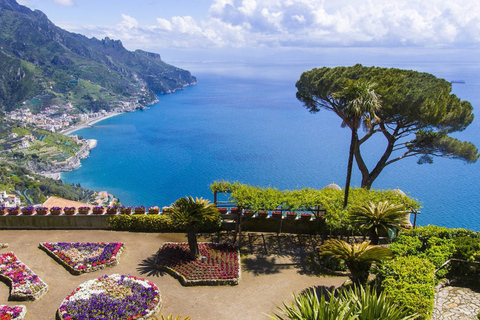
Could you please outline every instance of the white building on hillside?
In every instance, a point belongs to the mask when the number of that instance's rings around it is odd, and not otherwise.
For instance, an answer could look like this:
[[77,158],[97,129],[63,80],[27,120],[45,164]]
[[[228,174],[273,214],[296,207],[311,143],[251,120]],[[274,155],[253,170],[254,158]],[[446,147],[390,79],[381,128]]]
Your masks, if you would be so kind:
[[20,198],[15,195],[9,194],[8,194],[4,191],[0,191],[0,206],[7,207],[13,207],[20,206],[21,203]]

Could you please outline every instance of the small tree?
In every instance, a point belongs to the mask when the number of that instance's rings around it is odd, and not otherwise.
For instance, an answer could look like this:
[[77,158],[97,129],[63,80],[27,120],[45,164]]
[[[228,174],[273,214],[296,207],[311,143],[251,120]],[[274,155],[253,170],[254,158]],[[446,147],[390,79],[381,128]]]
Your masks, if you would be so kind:
[[344,260],[351,274],[350,279],[355,283],[363,284],[367,282],[370,268],[372,263],[392,258],[392,252],[387,248],[370,245],[369,241],[358,243],[350,244],[342,240],[336,239],[329,239],[320,248],[320,254],[330,256]]
[[211,201],[201,198],[195,198],[191,197],[181,198],[171,205],[171,208],[167,214],[173,221],[180,224],[186,228],[188,243],[192,259],[194,260],[198,259],[200,255],[197,240],[197,226],[200,222],[207,221],[215,221],[219,217],[219,212],[215,204],[209,202]]
[[403,205],[396,205],[392,204],[387,201],[376,203],[370,202],[366,205],[354,207],[350,214],[350,218],[354,226],[369,233],[370,239],[373,245],[377,245],[379,242],[379,236],[381,231],[388,232],[389,230],[393,231],[396,229],[403,229],[409,224],[408,217],[408,211],[406,211]]

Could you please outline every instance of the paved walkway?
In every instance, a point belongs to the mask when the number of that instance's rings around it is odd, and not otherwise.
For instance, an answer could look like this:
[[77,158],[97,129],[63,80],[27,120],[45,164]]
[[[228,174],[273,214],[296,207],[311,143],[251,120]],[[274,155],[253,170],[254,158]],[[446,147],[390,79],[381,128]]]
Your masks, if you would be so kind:
[[469,288],[452,286],[445,286],[436,293],[434,309],[432,320],[456,320],[477,319],[477,315],[480,311],[480,293]]

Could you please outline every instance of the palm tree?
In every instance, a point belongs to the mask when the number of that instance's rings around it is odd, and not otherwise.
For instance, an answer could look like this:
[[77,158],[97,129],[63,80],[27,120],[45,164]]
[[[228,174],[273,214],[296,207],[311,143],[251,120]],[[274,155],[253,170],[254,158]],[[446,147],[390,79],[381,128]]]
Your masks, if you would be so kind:
[[351,222],[356,227],[364,230],[368,232],[370,237],[371,242],[375,245],[379,243],[379,236],[380,232],[388,232],[389,230],[402,229],[409,224],[408,215],[408,211],[406,211],[403,205],[398,205],[390,204],[388,200],[386,201],[377,203],[369,202],[369,204],[352,208],[350,215]]
[[194,260],[198,259],[200,255],[197,240],[197,232],[196,228],[198,224],[203,221],[215,221],[219,216],[219,212],[215,204],[212,203],[208,200],[201,198],[195,198],[191,197],[181,198],[171,205],[171,208],[167,214],[173,221],[179,223],[185,227],[187,234],[188,243],[192,259]]
[[345,88],[332,96],[339,102],[337,108],[343,111],[338,113],[342,115],[342,127],[348,126],[351,130],[351,139],[348,162],[344,200],[344,209],[347,205],[353,164],[353,159],[358,143],[358,129],[362,123],[366,129],[372,128],[374,121],[378,119],[375,113],[381,108],[380,97],[373,89],[373,85],[365,81],[359,80],[355,81],[349,80],[346,84]]
[[353,282],[362,284],[367,282],[370,268],[372,263],[392,258],[392,253],[388,248],[370,245],[370,241],[366,241],[359,243],[350,244],[342,240],[336,239],[329,239],[320,248],[320,255],[326,255],[344,260],[350,272],[350,278]]

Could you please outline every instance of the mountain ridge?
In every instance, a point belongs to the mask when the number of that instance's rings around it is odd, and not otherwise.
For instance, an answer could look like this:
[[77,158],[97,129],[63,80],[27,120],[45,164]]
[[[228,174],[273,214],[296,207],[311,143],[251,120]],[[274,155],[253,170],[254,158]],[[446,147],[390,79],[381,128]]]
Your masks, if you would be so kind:
[[[6,111],[14,109],[26,101],[35,98],[39,100],[42,106],[54,103],[59,104],[71,102],[81,110],[96,111],[100,109],[109,109],[118,101],[129,101],[144,104],[152,103],[156,98],[156,94],[168,93],[196,83],[196,78],[187,71],[165,63],[159,54],[141,50],[127,51],[120,40],[88,38],[83,35],[66,31],[53,24],[44,13],[38,10],[33,11],[13,0],[0,0],[0,105]],[[38,102],[36,107],[41,107]]]

